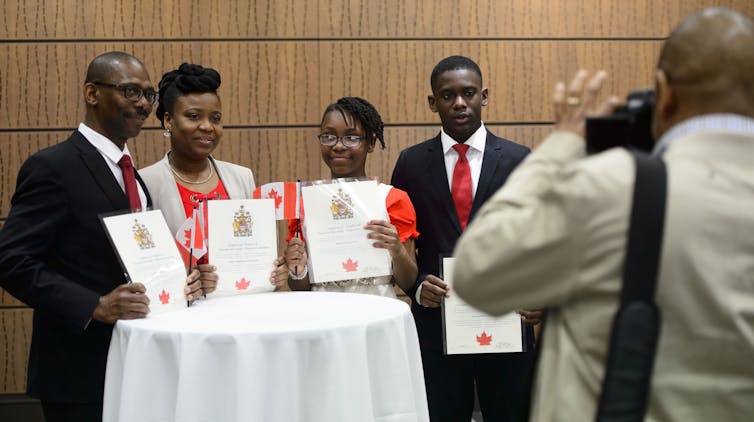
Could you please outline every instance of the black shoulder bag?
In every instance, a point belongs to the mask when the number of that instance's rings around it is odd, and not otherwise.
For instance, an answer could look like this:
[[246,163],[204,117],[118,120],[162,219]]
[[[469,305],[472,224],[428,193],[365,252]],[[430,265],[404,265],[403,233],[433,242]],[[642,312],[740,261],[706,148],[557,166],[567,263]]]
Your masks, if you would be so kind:
[[626,255],[620,306],[614,318],[603,383],[596,418],[596,422],[638,422],[643,421],[647,406],[649,388],[660,328],[661,312],[654,301],[664,226],[667,178],[664,162],[658,157],[652,157],[635,151],[636,177]]

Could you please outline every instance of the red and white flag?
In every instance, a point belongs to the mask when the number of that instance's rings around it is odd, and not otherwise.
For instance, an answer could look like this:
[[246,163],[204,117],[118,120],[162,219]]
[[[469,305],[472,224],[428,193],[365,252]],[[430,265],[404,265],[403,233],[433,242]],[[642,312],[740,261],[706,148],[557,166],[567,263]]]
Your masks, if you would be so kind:
[[300,182],[271,182],[256,188],[253,192],[253,199],[274,199],[276,218],[278,220],[286,219],[287,220],[299,218],[300,212]]
[[183,247],[186,251],[190,251],[197,260],[207,253],[207,249],[204,237],[203,223],[203,219],[202,205],[195,207],[193,211],[192,216],[187,218],[179,228],[175,236],[177,243]]

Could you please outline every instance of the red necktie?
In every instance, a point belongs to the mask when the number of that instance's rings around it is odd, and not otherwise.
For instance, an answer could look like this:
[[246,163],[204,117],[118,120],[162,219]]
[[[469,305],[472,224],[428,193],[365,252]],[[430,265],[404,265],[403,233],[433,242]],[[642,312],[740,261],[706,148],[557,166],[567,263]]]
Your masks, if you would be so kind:
[[129,205],[132,211],[137,211],[141,209],[141,203],[135,177],[135,173],[130,156],[124,154],[118,163],[118,164],[122,170],[126,195],[129,201]]
[[462,231],[466,228],[472,205],[472,185],[470,168],[469,163],[466,157],[466,153],[469,148],[469,145],[457,143],[453,147],[457,152],[459,157],[454,169],[451,187],[451,191]]

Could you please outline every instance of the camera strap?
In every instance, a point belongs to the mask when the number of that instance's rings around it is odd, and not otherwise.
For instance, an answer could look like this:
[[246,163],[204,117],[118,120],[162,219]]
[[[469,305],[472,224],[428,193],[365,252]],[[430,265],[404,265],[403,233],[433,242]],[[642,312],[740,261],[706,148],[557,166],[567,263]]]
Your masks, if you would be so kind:
[[660,328],[661,313],[654,300],[662,243],[666,204],[667,180],[665,164],[659,156],[651,156],[633,150],[636,166],[636,176],[626,253],[620,306],[614,318],[601,394],[597,409],[596,422],[639,422],[644,420],[654,360]]

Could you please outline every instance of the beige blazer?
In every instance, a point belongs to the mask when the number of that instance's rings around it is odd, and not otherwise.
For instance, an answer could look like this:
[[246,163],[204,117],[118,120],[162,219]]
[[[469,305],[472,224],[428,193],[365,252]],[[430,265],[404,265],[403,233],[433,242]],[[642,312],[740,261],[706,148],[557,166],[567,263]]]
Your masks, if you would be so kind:
[[[153,208],[161,210],[172,233],[176,232],[180,226],[186,219],[186,215],[174,177],[170,169],[167,154],[163,159],[138,171],[152,197]],[[255,188],[254,176],[249,168],[218,160],[210,157],[228,194],[231,199],[250,199]]]
[[[554,133],[516,169],[503,187],[484,205],[457,244],[454,277],[456,294],[493,315],[519,309],[549,307],[532,405],[532,421],[593,421],[603,375],[610,326],[617,307],[635,173],[633,158],[625,150],[617,149],[586,158],[582,139],[570,133]],[[754,409],[754,135],[708,131],[691,134],[677,140],[663,155],[668,169],[668,202],[657,295],[662,314],[661,330],[646,421],[730,421],[751,420]]]

